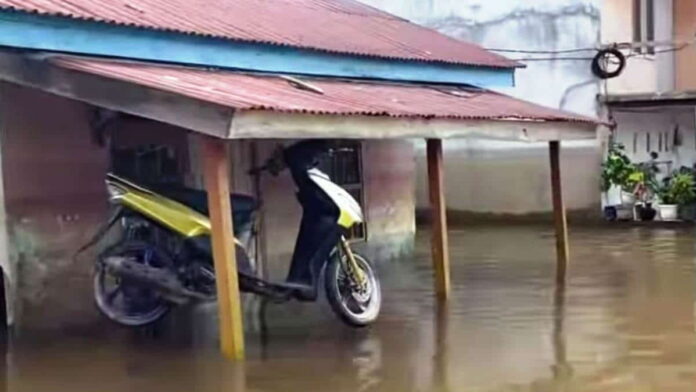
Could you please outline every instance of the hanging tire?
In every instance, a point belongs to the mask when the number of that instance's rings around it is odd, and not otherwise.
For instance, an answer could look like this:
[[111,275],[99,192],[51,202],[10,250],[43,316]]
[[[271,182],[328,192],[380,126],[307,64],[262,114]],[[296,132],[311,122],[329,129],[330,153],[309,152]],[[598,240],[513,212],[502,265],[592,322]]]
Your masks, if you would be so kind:
[[[171,309],[171,304],[155,290],[136,282],[129,281],[112,274],[100,260],[96,265],[93,278],[94,282],[94,296],[97,307],[109,319],[124,326],[133,327],[141,327],[155,322],[163,317]],[[157,267],[164,268],[172,266],[172,260],[167,253],[145,242],[137,241],[125,241],[108,249],[99,256],[101,260],[110,257],[130,257],[142,263]]]
[[[595,76],[603,80],[618,77],[624,69],[626,65],[626,56],[619,50],[615,48],[608,48],[598,51],[598,52],[593,59],[591,65],[591,70]],[[608,67],[608,63],[613,63],[616,67],[612,71]]]
[[347,257],[341,252],[335,252],[328,264],[325,273],[325,287],[328,301],[332,309],[341,320],[352,327],[364,327],[374,322],[380,313],[382,297],[380,283],[373,266],[368,260],[358,254],[354,254],[357,264],[367,277],[367,283],[364,289],[356,288],[342,266],[340,257]]

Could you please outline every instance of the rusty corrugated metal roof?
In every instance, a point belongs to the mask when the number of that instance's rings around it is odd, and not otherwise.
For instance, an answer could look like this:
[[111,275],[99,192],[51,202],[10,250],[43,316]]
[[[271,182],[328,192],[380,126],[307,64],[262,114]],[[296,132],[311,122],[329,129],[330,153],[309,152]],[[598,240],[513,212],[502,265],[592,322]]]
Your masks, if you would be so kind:
[[20,11],[136,27],[235,40],[296,47],[338,53],[417,61],[429,61],[478,66],[512,68],[520,64],[470,43],[459,41],[374,8],[353,0],[0,0],[0,9]]
[[61,67],[124,81],[174,93],[184,96],[241,110],[258,110],[335,115],[358,115],[424,118],[574,122],[597,123],[595,119],[549,108],[490,91],[446,86],[430,86],[327,79],[303,79],[308,85],[301,89],[285,78],[277,76],[243,74],[229,71],[218,71],[140,63],[131,63],[94,59],[70,57],[54,57],[49,61]]

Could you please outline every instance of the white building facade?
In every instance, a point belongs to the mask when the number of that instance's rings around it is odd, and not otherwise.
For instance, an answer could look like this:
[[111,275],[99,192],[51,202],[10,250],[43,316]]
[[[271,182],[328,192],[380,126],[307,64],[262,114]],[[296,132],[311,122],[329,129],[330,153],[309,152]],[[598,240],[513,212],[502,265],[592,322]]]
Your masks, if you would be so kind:
[[656,152],[663,176],[683,166],[693,168],[696,163],[696,75],[694,68],[696,57],[695,35],[696,31],[696,3],[692,0],[614,0],[604,2],[602,11],[603,17],[601,34],[603,43],[622,42],[633,43],[634,47],[623,52],[629,57],[624,71],[618,78],[607,80],[606,91],[602,98],[606,118],[616,123],[615,140],[625,145],[628,156],[635,162],[648,161],[651,152]]
[[[600,83],[590,72],[590,59],[599,43],[601,0],[361,0],[364,2],[459,39],[475,42],[487,48],[511,50],[498,52],[511,58],[520,59],[527,67],[517,71],[515,88],[501,89],[502,92],[547,106],[594,116],[600,114],[597,99]],[[550,194],[548,152],[546,144],[527,144],[468,139],[445,142],[445,152],[448,207],[455,217],[460,213],[516,215],[550,212]],[[599,181],[602,148],[598,142],[563,143],[563,172],[567,208],[571,211],[591,211],[596,215],[600,204]],[[424,146],[417,146],[417,163],[419,175],[417,186],[418,207],[428,207]],[[565,52],[574,49],[589,50]]]

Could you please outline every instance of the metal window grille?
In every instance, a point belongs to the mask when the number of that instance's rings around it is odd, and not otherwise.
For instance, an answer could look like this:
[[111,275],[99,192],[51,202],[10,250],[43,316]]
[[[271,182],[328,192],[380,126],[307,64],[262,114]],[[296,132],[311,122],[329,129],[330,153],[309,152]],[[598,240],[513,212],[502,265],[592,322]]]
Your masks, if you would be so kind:
[[[320,169],[329,175],[333,182],[339,185],[351,194],[359,203],[364,210],[365,204],[362,159],[362,144],[359,142],[350,141],[342,143],[334,154],[330,157],[321,162]],[[348,239],[353,240],[365,240],[367,236],[366,224],[364,222],[353,227],[348,234]]]
[[134,148],[113,148],[111,156],[112,158],[112,166],[111,170],[116,174],[144,184],[153,183],[183,183],[183,170],[181,170],[181,160],[177,157],[174,149],[168,146],[156,145],[148,145]]

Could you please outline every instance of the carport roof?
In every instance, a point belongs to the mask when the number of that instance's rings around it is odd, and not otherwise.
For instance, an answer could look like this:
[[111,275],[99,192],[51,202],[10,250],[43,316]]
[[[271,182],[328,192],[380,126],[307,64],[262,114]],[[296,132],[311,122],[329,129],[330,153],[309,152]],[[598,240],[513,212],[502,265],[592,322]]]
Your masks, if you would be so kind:
[[147,63],[119,62],[93,58],[55,57],[50,61],[59,67],[144,86],[231,108],[237,111],[262,111],[324,115],[393,117],[398,118],[483,120],[598,124],[595,119],[538,105],[492,91],[444,85],[423,85],[329,79],[299,79],[274,75],[243,74],[235,72],[176,67]]

